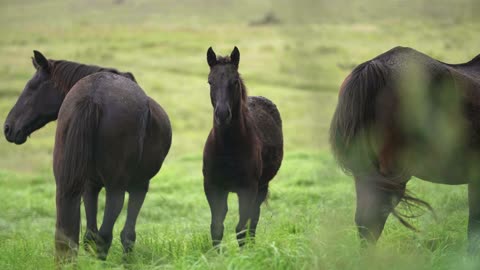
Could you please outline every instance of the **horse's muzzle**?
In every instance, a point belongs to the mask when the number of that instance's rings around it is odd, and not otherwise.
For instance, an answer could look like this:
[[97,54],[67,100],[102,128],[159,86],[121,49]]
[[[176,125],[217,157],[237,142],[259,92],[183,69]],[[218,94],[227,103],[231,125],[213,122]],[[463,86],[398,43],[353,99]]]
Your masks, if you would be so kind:
[[18,145],[25,143],[27,139],[25,132],[23,132],[23,130],[14,131],[14,129],[12,125],[6,123],[4,126],[4,133],[5,137],[8,142],[14,143]]
[[214,115],[215,121],[215,123],[218,125],[227,125],[231,122],[232,116],[230,108],[225,106],[221,106],[223,107],[217,107],[216,106]]

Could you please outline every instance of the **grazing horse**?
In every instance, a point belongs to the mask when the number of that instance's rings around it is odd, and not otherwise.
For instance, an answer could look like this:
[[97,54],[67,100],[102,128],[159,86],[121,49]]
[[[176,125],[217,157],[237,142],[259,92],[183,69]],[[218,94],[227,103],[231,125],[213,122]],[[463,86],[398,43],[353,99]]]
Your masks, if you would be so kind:
[[[125,252],[132,250],[136,237],[135,230],[136,220],[148,189],[150,179],[159,171],[171,145],[171,126],[167,115],[164,110],[139,87],[131,73],[123,73],[113,69],[87,65],[66,61],[48,60],[39,51],[34,51],[33,64],[37,71],[27,84],[8,116],[3,129],[7,141],[22,145],[29,135],[49,122],[58,118],[53,158],[53,166],[56,183],[56,201],[57,215],[55,239],[57,255],[57,259],[71,258],[75,255],[79,240],[80,218],[80,202],[83,197],[87,221],[87,228],[84,240],[86,244],[95,244],[99,259],[105,259],[112,241],[112,232],[114,224],[123,206],[125,191],[129,192],[127,219],[121,234],[121,241]],[[106,202],[103,222],[99,231],[97,227],[97,208],[98,194],[103,186],[106,190]]]
[[254,237],[260,214],[260,206],[267,196],[269,181],[273,179],[280,167],[283,156],[283,141],[281,117],[274,103],[263,97],[247,96],[247,90],[238,71],[240,56],[239,51],[236,46],[229,57],[217,57],[210,46],[207,53],[207,59],[210,70],[208,81],[210,85],[210,92],[211,102],[214,110],[213,125],[205,145],[203,160],[204,190],[211,210],[211,234],[213,246],[217,247],[222,241],[224,228],[223,224],[227,211],[227,199],[229,191],[237,193],[239,201],[239,212],[240,218],[236,229],[238,244],[243,247],[248,232],[249,236]]
[[429,207],[427,203],[410,195],[406,190],[407,181],[413,176],[429,182],[452,185],[468,184],[469,219],[468,226],[469,250],[473,252],[478,251],[480,234],[480,55],[467,63],[459,64],[446,64],[410,48],[397,47],[357,66],[341,86],[338,104],[331,123],[330,140],[332,148],[337,160],[343,169],[352,174],[355,180],[357,200],[355,219],[361,238],[373,243],[377,241],[381,234],[387,218],[390,213],[398,217],[404,225],[411,226],[394,208],[401,201]]

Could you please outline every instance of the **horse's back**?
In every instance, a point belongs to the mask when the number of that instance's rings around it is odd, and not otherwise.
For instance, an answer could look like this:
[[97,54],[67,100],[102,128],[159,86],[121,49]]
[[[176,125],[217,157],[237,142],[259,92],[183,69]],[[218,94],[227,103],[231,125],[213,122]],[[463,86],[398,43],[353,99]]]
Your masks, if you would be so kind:
[[278,110],[275,104],[265,97],[257,96],[248,96],[248,108],[257,128],[257,133],[259,136],[262,143],[262,159],[263,163],[262,180],[267,181],[271,180],[276,174],[281,164],[283,157],[283,142],[282,121]]
[[396,79],[405,79],[405,76],[412,75],[413,72],[419,71],[431,78],[449,76],[456,80],[466,81],[470,84],[480,86],[480,55],[478,55],[471,60],[465,63],[455,64],[446,63],[409,47],[396,47],[372,59],[371,61],[378,61],[388,68],[393,76],[398,75],[403,76]]

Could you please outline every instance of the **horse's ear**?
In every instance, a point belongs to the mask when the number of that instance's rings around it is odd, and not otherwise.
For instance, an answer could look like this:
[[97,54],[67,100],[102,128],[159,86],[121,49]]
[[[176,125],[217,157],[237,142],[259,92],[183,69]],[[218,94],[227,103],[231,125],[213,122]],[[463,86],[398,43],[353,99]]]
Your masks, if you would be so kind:
[[34,68],[38,70],[39,68],[39,66],[35,60],[35,59],[36,58],[32,57],[31,56],[32,64],[34,67]]
[[230,56],[231,63],[238,68],[240,59],[240,53],[237,47],[235,46]]
[[213,47],[209,47],[209,49],[207,51],[207,61],[209,66],[212,67],[217,64],[217,58],[215,53],[212,48]]
[[[34,50],[34,62],[36,62],[37,66],[42,68],[46,70],[50,69],[49,68],[49,64],[48,61],[44,55],[38,51]],[[35,64],[34,65],[35,67]]]
[[124,73],[123,73],[125,77],[126,77],[133,81],[133,82],[137,82],[134,76],[131,72],[126,72]]

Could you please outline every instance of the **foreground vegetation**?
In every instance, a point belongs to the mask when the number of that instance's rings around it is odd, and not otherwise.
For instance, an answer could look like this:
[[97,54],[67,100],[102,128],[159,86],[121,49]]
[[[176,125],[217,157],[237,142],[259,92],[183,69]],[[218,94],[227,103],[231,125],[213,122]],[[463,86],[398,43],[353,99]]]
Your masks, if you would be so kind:
[[[429,1],[396,1],[396,14],[388,17],[389,6],[378,0],[369,0],[370,9],[356,3],[349,5],[347,1],[300,1],[293,7],[289,1],[247,1],[241,4],[231,1],[210,0],[205,5],[192,1],[162,1],[161,5],[154,1],[142,1],[114,4],[110,1],[81,2],[57,1],[20,1],[16,3],[0,2],[0,119],[5,119],[16,98],[34,71],[29,58],[33,49],[41,50],[48,57],[109,66],[134,73],[140,85],[165,108],[171,118],[174,136],[172,148],[162,170],[153,180],[138,222],[136,251],[128,259],[122,256],[119,233],[125,219],[124,212],[116,225],[114,242],[107,262],[100,262],[81,250],[78,265],[80,269],[126,268],[137,269],[387,269],[478,269],[479,262],[465,255],[467,212],[466,187],[452,187],[412,181],[410,190],[433,205],[438,218],[428,213],[414,221],[420,232],[408,231],[392,218],[387,223],[385,232],[376,249],[360,251],[353,221],[355,199],[352,180],[338,169],[328,149],[327,138],[329,122],[336,102],[338,86],[354,66],[397,45],[411,46],[445,62],[465,62],[479,53],[479,25],[473,23],[473,2],[464,0],[464,9],[441,7],[446,1],[439,0],[432,10],[421,4]],[[251,94],[267,96],[277,104],[283,116],[286,154],[280,173],[272,183],[268,204],[263,206],[255,246],[238,250],[233,230],[238,218],[236,196],[229,197],[230,210],[225,225],[225,249],[219,254],[211,249],[209,232],[210,212],[203,193],[201,167],[202,148],[212,122],[207,80],[206,49],[212,45],[219,54],[229,53],[235,44],[241,51],[240,69]],[[54,180],[51,168],[54,122],[31,136],[25,145],[17,146],[0,141],[0,269],[34,269],[53,268],[53,238],[55,218]],[[249,22],[261,19],[269,11],[279,18],[280,24],[250,26]]]

